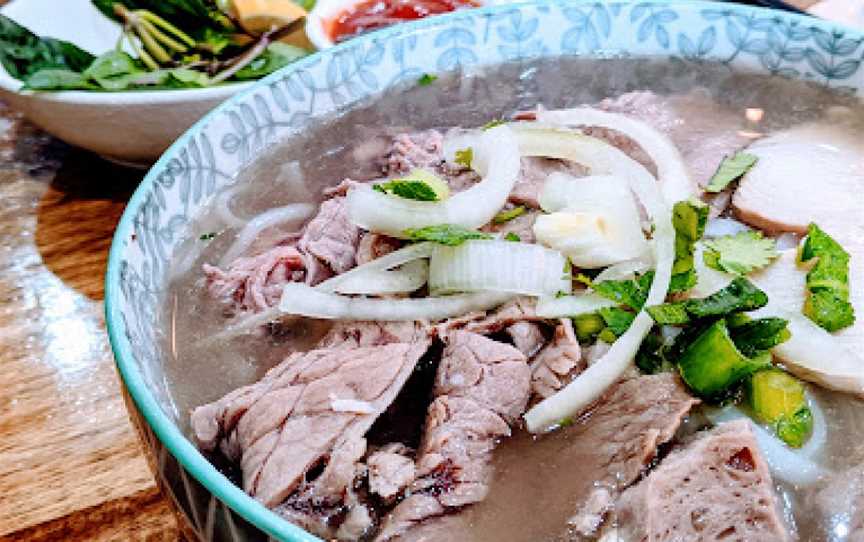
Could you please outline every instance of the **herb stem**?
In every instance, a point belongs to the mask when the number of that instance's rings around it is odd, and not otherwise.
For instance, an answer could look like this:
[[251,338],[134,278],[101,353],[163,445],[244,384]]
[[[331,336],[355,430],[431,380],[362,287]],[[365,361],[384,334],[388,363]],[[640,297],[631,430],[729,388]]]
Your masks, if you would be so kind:
[[272,29],[262,34],[256,42],[233,61],[231,65],[211,78],[210,84],[216,84],[224,81],[228,79],[253,61],[264,52],[271,43],[303,27],[305,23],[305,17],[301,17],[284,26]]
[[139,10],[138,13],[141,18],[169,33],[184,43],[189,47],[194,47],[196,44],[195,40],[174,25],[158,15],[148,10]]
[[127,27],[123,34],[127,39],[136,55],[145,65],[149,70],[154,71],[159,69],[159,65],[155,61],[147,52],[140,47],[136,39],[133,37],[131,29]]
[[184,53],[189,49],[182,43],[169,36],[160,30],[152,23],[143,18],[140,21],[141,27],[145,30],[158,42],[178,53]]

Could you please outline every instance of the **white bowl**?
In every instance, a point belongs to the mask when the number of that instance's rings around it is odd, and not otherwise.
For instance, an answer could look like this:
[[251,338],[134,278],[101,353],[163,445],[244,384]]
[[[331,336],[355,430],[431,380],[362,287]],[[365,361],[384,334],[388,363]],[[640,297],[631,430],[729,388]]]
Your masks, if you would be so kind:
[[[38,92],[20,90],[22,85],[0,66],[0,97],[45,131],[71,144],[90,150],[115,161],[132,165],[146,165],[152,163],[180,135],[208,111],[251,83],[235,83],[202,89],[113,92],[78,91]],[[4,6],[0,12],[39,35],[67,40],[96,55],[106,52],[116,46],[121,27],[97,10],[89,0],[16,0]]]

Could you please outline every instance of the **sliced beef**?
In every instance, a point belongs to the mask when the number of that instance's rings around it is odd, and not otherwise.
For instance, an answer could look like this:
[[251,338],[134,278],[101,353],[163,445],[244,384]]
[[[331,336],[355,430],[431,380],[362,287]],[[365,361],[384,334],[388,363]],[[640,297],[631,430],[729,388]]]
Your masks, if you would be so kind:
[[552,341],[541,350],[531,361],[531,393],[541,398],[547,398],[562,388],[585,369],[586,365],[581,356],[581,349],[572,329],[572,321],[568,319],[563,319],[560,325],[556,327],[555,333]]
[[362,265],[396,250],[401,247],[402,243],[400,240],[381,234],[369,232],[364,232],[360,237],[356,255],[356,261],[357,265]]
[[681,451],[670,454],[645,479],[622,494],[617,507],[619,531],[625,539],[648,542],[675,540],[733,541],[783,541],[791,540],[777,511],[777,503],[768,466],[761,456],[749,422],[744,420],[722,424]]
[[[235,390],[216,402],[195,408],[191,420],[194,439],[202,450],[214,450],[217,446],[229,459],[241,462],[244,490],[270,508],[281,506],[292,514],[330,508],[344,510],[349,494],[347,490],[356,474],[356,460],[365,453],[364,435],[375,420],[393,401],[429,345],[428,339],[375,346],[344,345],[294,354],[272,369],[257,383]],[[323,466],[323,471],[316,478],[313,474]]]
[[384,447],[370,455],[366,462],[368,470],[369,491],[387,500],[399,495],[415,478],[416,470],[411,450],[399,443],[394,443]]
[[356,253],[360,234],[360,230],[349,218],[344,197],[335,197],[322,203],[317,214],[306,226],[298,243],[298,249],[315,257],[326,265],[337,274],[343,273],[356,265]]
[[231,312],[248,311],[262,311],[278,303],[281,296],[283,286],[286,282],[304,280],[306,273],[306,258],[293,246],[285,246],[279,245],[257,256],[237,258],[226,271],[205,263],[203,267],[208,294],[230,308]]
[[377,346],[394,343],[409,343],[427,340],[429,333],[429,327],[420,322],[397,322],[355,321],[345,320],[336,322],[319,344],[319,348],[346,346]]
[[[521,431],[501,441],[494,451],[491,466],[494,475],[488,483],[488,493],[483,500],[466,507],[456,514],[424,495],[416,496],[415,507],[398,508],[403,524],[414,525],[404,540],[463,540],[475,542],[521,542],[527,540],[561,540],[566,534],[566,523],[578,508],[583,510],[582,519],[588,522],[585,531],[591,531],[622,490],[633,483],[656,458],[658,446],[670,440],[691,407],[698,402],[689,395],[676,375],[664,374],[638,377],[621,383],[607,392],[595,408],[569,427],[540,437]],[[526,513],[526,503],[537,503]],[[424,512],[417,511],[421,504],[428,507]]]
[[[637,91],[624,94],[616,98],[604,100],[597,105],[600,109],[630,115],[649,124],[669,137],[681,153],[695,184],[694,189],[706,185],[724,157],[733,154],[751,142],[743,131],[746,127],[745,120],[738,112],[719,105],[704,91],[694,91],[687,94],[662,97],[648,91]],[[587,132],[607,140],[654,171],[654,164],[634,142],[619,134],[606,130],[592,128]]]
[[459,329],[485,335],[496,333],[501,331],[516,323],[538,321],[542,320],[536,315],[535,308],[536,301],[529,297],[521,296],[515,298],[489,313],[481,312],[470,313],[461,317],[450,319],[440,324],[436,328],[440,336],[446,336],[450,330]]
[[546,338],[540,326],[536,323],[523,321],[512,324],[506,330],[514,347],[515,347],[527,357],[532,357],[543,347],[546,342]]
[[385,154],[382,161],[382,170],[389,175],[407,174],[413,168],[434,168],[443,162],[443,134],[435,129],[417,132],[400,134],[393,137],[391,146]]
[[376,540],[417,540],[417,529],[423,529],[426,520],[451,513],[463,506],[481,501],[485,498],[491,473],[489,463],[496,440],[510,434],[510,425],[523,411],[527,402],[530,377],[524,355],[511,346],[466,331],[454,331],[446,336],[447,344],[436,375],[433,401],[428,410],[425,431],[417,461],[417,478],[411,485],[408,495],[387,517]]

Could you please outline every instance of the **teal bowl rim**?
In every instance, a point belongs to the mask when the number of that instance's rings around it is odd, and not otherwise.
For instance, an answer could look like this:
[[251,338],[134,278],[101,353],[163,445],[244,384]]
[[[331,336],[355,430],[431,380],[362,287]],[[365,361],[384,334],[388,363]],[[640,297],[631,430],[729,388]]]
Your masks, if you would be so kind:
[[[358,40],[373,41],[383,37],[411,33],[427,27],[444,26],[452,19],[466,17],[464,12],[455,12],[402,24],[376,31],[311,55],[257,81],[210,111],[179,137],[150,169],[128,202],[113,237],[105,280],[105,316],[109,339],[118,369],[124,384],[139,411],[156,436],[189,473],[216,497],[251,524],[272,537],[289,542],[321,542],[320,539],[285,520],[253,499],[216,469],[164,414],[146,385],[133,357],[129,343],[125,339],[125,328],[117,300],[120,294],[120,263],[124,249],[124,240],[129,238],[134,226],[133,221],[159,171],[185,146],[192,135],[201,131],[211,120],[260,88],[316,61],[322,55],[330,55],[354,46]],[[765,8],[723,2],[692,0],[645,0],[641,3],[676,7],[689,10],[712,6],[745,14],[775,12]],[[471,11],[473,16],[524,6],[563,3],[555,0],[529,0],[523,2],[478,8]],[[808,16],[778,11],[777,16],[805,21],[809,24],[829,29],[841,28],[864,37],[859,31]]]

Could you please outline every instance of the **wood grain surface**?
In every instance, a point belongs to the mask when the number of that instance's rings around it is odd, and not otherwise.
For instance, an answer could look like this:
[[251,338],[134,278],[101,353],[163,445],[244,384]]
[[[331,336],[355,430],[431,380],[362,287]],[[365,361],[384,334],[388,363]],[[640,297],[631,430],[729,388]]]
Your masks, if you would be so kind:
[[0,540],[178,540],[178,530],[165,500],[160,496],[142,453],[120,395],[120,385],[104,329],[103,308],[103,279],[111,236],[128,197],[143,173],[115,166],[83,151],[75,150],[47,136],[13,114],[0,101],[0,367],[3,381],[0,385]]

